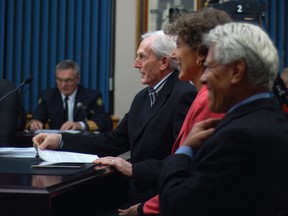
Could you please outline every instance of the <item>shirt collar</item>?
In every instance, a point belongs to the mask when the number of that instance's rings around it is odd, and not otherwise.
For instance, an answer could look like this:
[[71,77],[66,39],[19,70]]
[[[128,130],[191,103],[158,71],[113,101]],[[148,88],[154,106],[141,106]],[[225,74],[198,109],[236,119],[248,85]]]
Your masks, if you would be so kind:
[[174,71],[171,72],[164,77],[161,81],[156,84],[153,88],[156,92],[157,94],[159,92],[166,82],[169,77],[172,73]]
[[[71,103],[75,101],[76,93],[77,95],[78,88],[76,88],[72,94],[68,96],[69,100]],[[61,93],[62,100],[64,101],[64,100],[66,96],[65,95]]]
[[234,110],[239,107],[243,105],[251,102],[257,100],[267,98],[271,98],[273,97],[273,93],[265,92],[267,93],[260,93],[252,96],[245,99],[239,103],[231,107],[228,111],[228,113],[232,112]]

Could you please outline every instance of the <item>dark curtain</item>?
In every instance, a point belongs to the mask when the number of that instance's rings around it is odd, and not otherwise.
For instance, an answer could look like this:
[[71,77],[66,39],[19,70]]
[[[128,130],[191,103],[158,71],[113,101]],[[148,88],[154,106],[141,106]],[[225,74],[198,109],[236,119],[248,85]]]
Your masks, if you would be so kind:
[[65,59],[71,59],[77,62],[81,69],[81,84],[89,88],[100,90],[103,94],[103,100],[106,110],[109,111],[109,80],[111,76],[111,67],[110,63],[111,59],[112,23],[112,0],[0,0],[0,78],[5,78],[18,85],[29,76],[33,76],[34,80],[31,85],[22,87],[20,91],[22,96],[21,100],[24,108],[29,113],[37,106],[39,91],[55,86],[55,67],[58,62]]
[[288,8],[288,1],[284,0],[263,0],[266,4],[265,20],[266,24],[267,31],[274,42],[276,46],[279,53],[280,61],[280,65],[279,72],[282,72],[283,68],[288,67],[288,18],[287,14]]

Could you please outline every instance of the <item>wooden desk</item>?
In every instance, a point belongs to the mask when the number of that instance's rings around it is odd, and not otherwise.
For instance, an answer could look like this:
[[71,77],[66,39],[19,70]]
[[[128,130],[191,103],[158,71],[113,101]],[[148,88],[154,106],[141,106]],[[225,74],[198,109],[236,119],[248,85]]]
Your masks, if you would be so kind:
[[[30,147],[34,144],[32,144],[32,139],[35,135],[34,132],[31,132],[27,130],[23,130],[25,131],[16,131],[16,135],[14,140],[14,144],[13,145],[9,145],[11,148],[11,146],[16,147]],[[80,133],[84,135],[86,134],[95,133],[100,133],[98,132],[94,132],[84,131]]]
[[110,169],[103,169],[97,170],[91,165],[87,164],[86,168],[81,170],[57,169],[53,169],[31,168],[31,164],[39,164],[39,159],[35,158],[31,159],[17,158],[0,158],[0,211],[1,215],[42,216],[89,215],[99,215],[115,207],[123,201],[126,197],[127,185],[126,179]]

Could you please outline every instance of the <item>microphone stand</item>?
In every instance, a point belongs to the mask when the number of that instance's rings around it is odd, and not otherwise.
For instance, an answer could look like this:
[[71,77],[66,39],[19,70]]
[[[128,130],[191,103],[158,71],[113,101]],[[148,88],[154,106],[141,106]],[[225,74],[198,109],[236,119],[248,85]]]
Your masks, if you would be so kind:
[[10,95],[16,91],[25,84],[28,84],[32,82],[33,80],[33,78],[31,77],[23,81],[20,85],[10,92],[6,93],[5,95],[0,98],[0,102],[6,98],[6,97]]

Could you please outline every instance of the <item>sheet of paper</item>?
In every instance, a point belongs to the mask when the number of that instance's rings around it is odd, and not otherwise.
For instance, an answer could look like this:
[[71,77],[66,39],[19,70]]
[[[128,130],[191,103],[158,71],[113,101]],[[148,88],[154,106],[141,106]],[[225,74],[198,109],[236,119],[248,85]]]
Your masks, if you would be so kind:
[[80,133],[80,131],[78,130],[64,130],[48,129],[44,129],[42,130],[37,130],[33,133],[35,134],[38,135],[36,134],[44,133],[53,134],[62,133],[66,132],[64,133],[71,133],[75,134],[76,133]]
[[0,147],[0,156],[3,157],[18,157],[33,158],[37,156],[37,152],[35,148],[33,147]]
[[47,162],[55,163],[66,162],[73,162],[92,163],[95,159],[100,158],[96,155],[88,154],[69,152],[62,151],[48,150],[41,150],[39,147],[38,150],[38,154],[41,159]]

